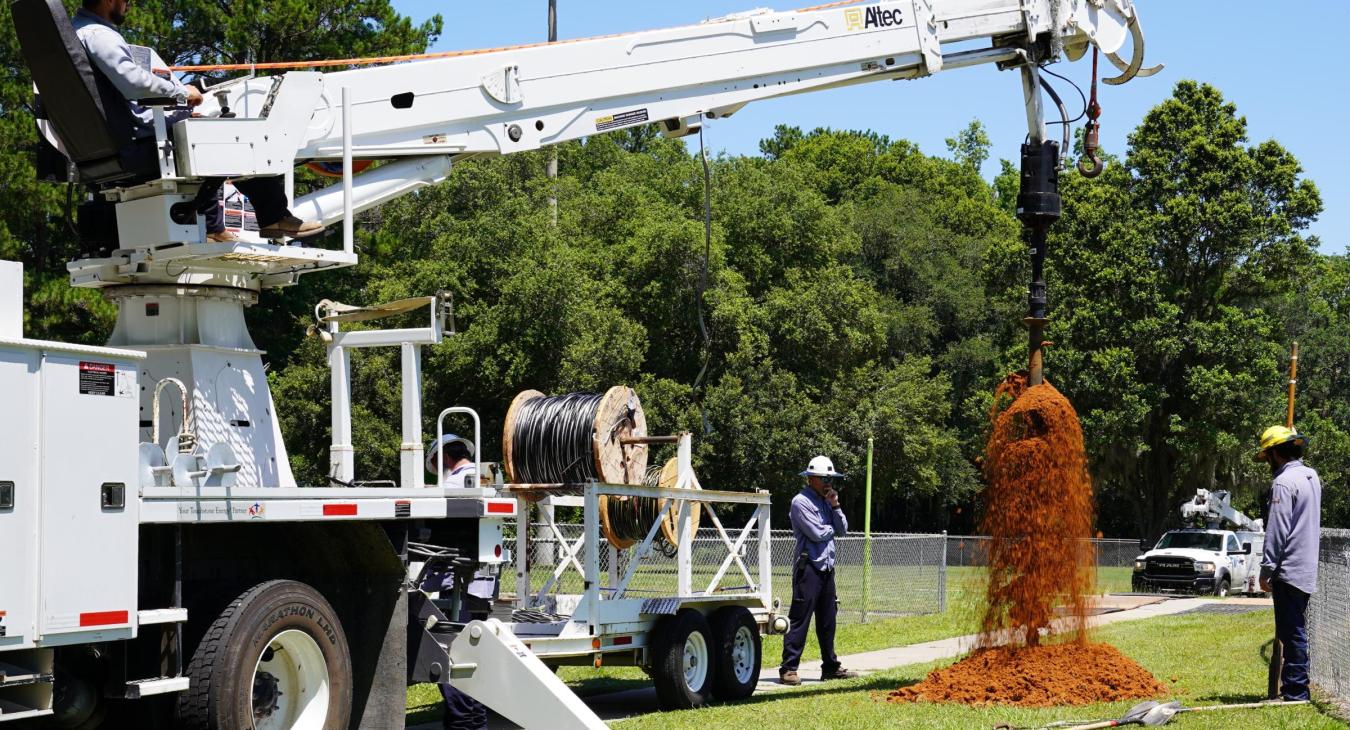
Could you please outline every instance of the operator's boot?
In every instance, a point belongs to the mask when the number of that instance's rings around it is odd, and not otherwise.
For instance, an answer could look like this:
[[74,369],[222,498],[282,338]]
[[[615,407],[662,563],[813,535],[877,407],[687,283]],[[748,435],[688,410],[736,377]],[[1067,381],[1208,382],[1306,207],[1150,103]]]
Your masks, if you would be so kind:
[[796,670],[790,670],[785,672],[780,671],[780,683],[787,686],[799,686],[802,682]]
[[854,671],[847,670],[841,666],[830,669],[822,669],[821,681],[851,679],[856,678],[861,675]]
[[261,228],[258,234],[264,239],[280,239],[284,238],[297,239],[305,239],[315,236],[324,232],[325,228],[321,223],[305,221],[293,216],[287,216],[281,220]]

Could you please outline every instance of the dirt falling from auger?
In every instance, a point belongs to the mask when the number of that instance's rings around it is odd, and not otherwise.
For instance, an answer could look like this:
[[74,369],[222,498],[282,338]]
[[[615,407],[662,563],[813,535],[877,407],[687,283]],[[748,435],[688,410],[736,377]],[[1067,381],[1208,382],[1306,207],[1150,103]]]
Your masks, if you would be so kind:
[[980,530],[991,537],[988,558],[987,604],[981,625],[982,645],[1011,643],[1039,644],[1041,630],[1051,629],[1052,621],[1061,617],[1078,642],[1085,642],[1084,616],[1095,582],[1095,563],[1091,541],[1093,516],[1091,483],[1087,473],[1082,431],[1076,413],[1069,401],[1049,383],[1028,387],[1025,376],[1015,373],[1004,380],[996,389],[992,432],[986,448],[984,468],[987,484]]
[[[1088,601],[1095,584],[1095,558],[1092,545],[1093,506],[1081,428],[1073,405],[1049,383],[1029,386],[1025,374],[1013,374],[998,386],[991,416],[993,427],[985,452],[984,512],[980,526],[990,536],[985,607],[976,651],[958,663],[932,673],[922,682],[887,693],[883,698],[891,702],[955,702],[964,704],[1033,706],[1078,705],[1158,696],[1167,689],[1146,670],[1111,646],[1087,644],[1086,621]],[[1067,641],[1043,644],[1042,632],[1067,637]]]

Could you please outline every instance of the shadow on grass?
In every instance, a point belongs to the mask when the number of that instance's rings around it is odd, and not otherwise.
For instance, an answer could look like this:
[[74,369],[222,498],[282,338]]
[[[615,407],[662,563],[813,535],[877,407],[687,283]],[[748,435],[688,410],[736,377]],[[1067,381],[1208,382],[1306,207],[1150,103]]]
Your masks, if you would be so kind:
[[405,727],[412,727],[422,724],[436,722],[442,718],[443,714],[443,707],[439,704],[433,705],[426,705],[415,709],[411,709],[405,717]]
[[861,692],[887,692],[916,684],[923,678],[902,679],[888,678],[876,675],[857,679],[805,685],[796,688],[775,690],[767,692],[759,692],[742,701],[716,703],[722,706],[747,706],[784,699],[822,697],[838,694]]
[[652,681],[648,678],[634,678],[628,679],[608,677],[596,677],[586,679],[569,681],[568,685],[576,695],[583,698],[638,689],[648,688],[652,687]]

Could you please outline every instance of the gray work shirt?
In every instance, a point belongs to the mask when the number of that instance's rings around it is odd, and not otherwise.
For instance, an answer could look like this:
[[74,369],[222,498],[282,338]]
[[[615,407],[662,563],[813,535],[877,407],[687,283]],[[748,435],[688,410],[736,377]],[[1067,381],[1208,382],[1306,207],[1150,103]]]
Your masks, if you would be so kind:
[[831,570],[835,567],[837,558],[835,538],[847,534],[847,519],[841,510],[830,507],[828,503],[808,486],[792,499],[789,515],[796,543],[794,557],[804,554],[818,570]]
[[89,57],[92,65],[104,74],[129,102],[132,113],[139,122],[141,134],[153,134],[153,111],[134,102],[139,99],[156,98],[173,98],[180,104],[186,104],[188,92],[184,85],[172,78],[166,79],[148,71],[135,61],[131,48],[115,25],[81,7],[72,20],[72,24]]
[[1262,562],[1262,576],[1274,578],[1309,594],[1316,592],[1320,534],[1321,488],[1318,473],[1298,460],[1287,462],[1275,475],[1272,486]]

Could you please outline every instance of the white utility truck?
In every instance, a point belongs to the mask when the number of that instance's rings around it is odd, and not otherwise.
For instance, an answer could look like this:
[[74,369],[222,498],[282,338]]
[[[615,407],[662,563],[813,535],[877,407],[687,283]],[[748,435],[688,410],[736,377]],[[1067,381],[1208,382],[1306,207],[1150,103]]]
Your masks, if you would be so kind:
[[1251,519],[1231,506],[1229,492],[1200,489],[1194,498],[1181,506],[1182,518],[1193,527],[1166,532],[1152,548],[1135,560],[1132,581],[1133,590],[1141,592],[1194,592],[1225,596],[1231,592],[1255,594],[1260,592],[1259,580],[1264,534],[1262,521]]
[[[0,453],[0,722],[41,718],[57,727],[324,728],[401,727],[409,682],[449,682],[526,728],[602,727],[602,723],[540,662],[635,663],[652,671],[667,706],[696,706],[714,695],[742,697],[759,665],[759,631],[784,627],[769,590],[767,493],[602,483],[552,485],[584,506],[585,534],[566,537],[559,566],[585,575],[580,595],[556,595],[556,580],[534,591],[530,567],[518,563],[516,604],[485,619],[459,621],[460,591],[433,599],[415,587],[409,570],[437,564],[467,576],[502,569],[501,520],[523,518],[531,495],[501,481],[453,490],[424,479],[420,349],[445,337],[448,297],[426,297],[424,327],[341,330],[343,321],[408,309],[408,303],[365,311],[328,305],[317,316],[332,372],[331,469],[326,484],[296,483],[262,359],[245,325],[244,310],[302,275],[356,265],[354,214],[445,179],[455,162],[480,155],[515,153],[651,122],[671,137],[694,133],[705,119],[728,117],[751,101],[869,82],[905,80],[983,64],[1013,70],[1023,91],[1029,136],[1023,147],[1023,197],[1044,229],[1058,214],[1059,144],[1045,133],[1040,67],[1097,50],[1121,72],[1110,84],[1145,75],[1143,35],[1131,0],[913,0],[835,3],[793,12],[758,10],[678,28],[464,54],[439,54],[392,65],[233,79],[207,88],[199,117],[167,125],[162,100],[140,100],[154,109],[154,138],[137,138],[125,100],[87,58],[60,0],[14,0],[15,32],[41,101],[44,135],[70,161],[57,175],[91,191],[80,213],[83,254],[68,265],[72,286],[97,289],[119,307],[117,324],[105,348],[25,339],[18,265],[0,265]],[[208,241],[199,212],[228,179],[289,175],[299,163],[341,161],[342,181],[292,202],[297,215],[343,228],[340,248],[270,240]],[[648,554],[657,525],[603,570],[597,504],[617,496],[665,500],[664,515],[688,539],[696,502],[719,529],[727,552],[711,581],[690,574],[691,539],[679,540],[677,577],[664,593],[635,595],[627,572]],[[351,351],[369,347],[399,347],[403,396],[400,474],[359,474],[352,425]],[[714,519],[713,504],[749,504],[755,517],[735,539]],[[687,437],[678,444],[677,487],[694,484]],[[644,448],[645,433],[633,429],[622,447]]]

